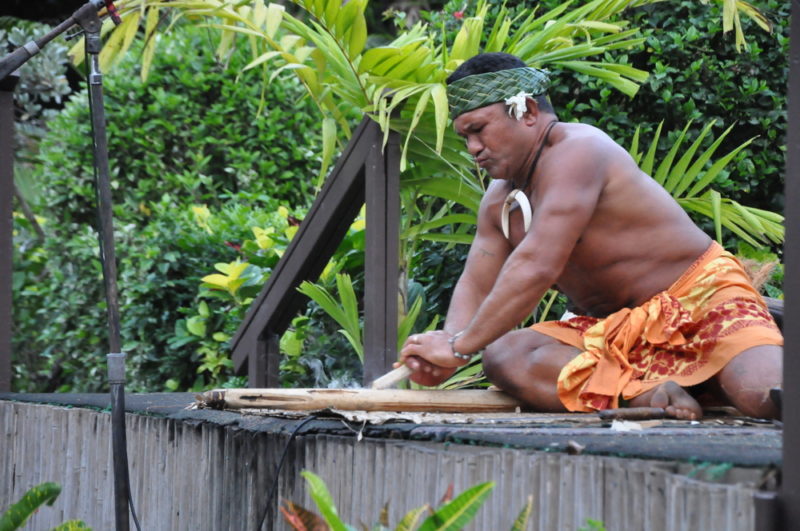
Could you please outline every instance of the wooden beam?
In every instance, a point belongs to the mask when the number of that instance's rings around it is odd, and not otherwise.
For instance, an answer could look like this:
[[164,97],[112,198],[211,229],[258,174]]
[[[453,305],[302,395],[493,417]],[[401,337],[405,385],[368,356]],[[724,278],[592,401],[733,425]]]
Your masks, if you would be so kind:
[[13,172],[14,120],[13,93],[18,77],[12,74],[0,81],[0,392],[11,392],[12,321],[13,228],[12,207],[14,184]]
[[778,524],[782,530],[800,530],[800,441],[800,386],[796,385],[800,377],[800,309],[800,240],[800,0],[793,0],[790,31],[789,76],[787,93],[788,105],[787,160],[785,194],[785,217],[786,237],[784,247],[784,259],[786,274],[784,278],[785,307],[784,312],[784,367],[783,420],[784,424],[782,484],[780,494],[782,513],[782,522]]

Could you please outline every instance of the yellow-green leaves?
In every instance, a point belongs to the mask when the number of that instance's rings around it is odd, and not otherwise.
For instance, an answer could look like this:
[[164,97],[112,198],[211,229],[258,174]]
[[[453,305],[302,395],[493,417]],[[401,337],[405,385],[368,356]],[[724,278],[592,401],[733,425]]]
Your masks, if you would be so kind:
[[195,205],[191,207],[194,218],[195,223],[204,230],[210,234],[214,233],[209,225],[209,221],[211,217],[211,213],[206,205]]
[[247,280],[241,276],[250,264],[237,260],[230,263],[216,263],[215,268],[221,273],[210,274],[202,278],[202,286],[227,291],[231,296],[235,297],[238,290]]
[[145,44],[142,56],[141,77],[142,81],[146,81],[149,70],[154,56],[157,39],[157,35],[156,30],[158,25],[159,15],[159,6],[152,6],[147,11],[144,36]]
[[124,56],[131,45],[139,27],[139,22],[142,14],[141,10],[131,10],[123,17],[121,23],[111,34],[105,43],[99,55],[100,67],[101,71],[106,71],[110,65],[118,61]]
[[479,53],[483,34],[484,19],[488,10],[488,4],[484,4],[476,16],[467,18],[465,20],[455,39],[449,54],[449,59],[447,65],[447,70],[453,70],[459,66],[462,62]]
[[251,229],[254,235],[258,248],[264,250],[272,248],[274,244],[274,240],[269,235],[274,234],[275,230],[272,226],[265,229],[258,227],[252,227]]

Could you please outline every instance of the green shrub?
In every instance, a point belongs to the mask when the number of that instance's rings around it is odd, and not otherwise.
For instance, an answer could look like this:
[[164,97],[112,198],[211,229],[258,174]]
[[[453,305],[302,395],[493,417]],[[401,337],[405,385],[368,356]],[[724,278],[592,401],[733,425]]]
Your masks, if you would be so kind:
[[[267,226],[282,202],[302,206],[309,201],[317,164],[309,147],[320,141],[308,104],[297,100],[301,92],[295,80],[272,82],[264,95],[265,114],[258,114],[262,87],[260,78],[234,79],[248,57],[236,53],[229,58],[230,70],[217,63],[202,30],[188,28],[164,36],[147,85],[140,82],[135,56],[105,76],[105,86],[119,276],[121,333],[128,360],[128,379],[131,390],[185,389],[209,384],[209,374],[197,370],[209,361],[197,336],[186,333],[185,320],[196,312],[197,285],[216,262],[230,262],[240,255],[236,247],[253,236],[251,228]],[[97,391],[105,388],[106,320],[97,238],[89,223],[95,220],[91,140],[85,92],[70,100],[62,114],[50,122],[50,132],[43,142],[37,174],[43,188],[34,206],[48,238],[39,245],[28,220],[15,215],[14,308],[15,389],[31,391]],[[208,230],[191,208],[203,204],[215,214],[214,230]],[[223,383],[231,374],[216,372]],[[238,323],[224,329],[228,334]]]
[[[263,85],[256,71],[237,80],[235,75],[249,60],[244,51],[234,54],[224,66],[215,60],[211,43],[202,29],[187,27],[173,33],[161,35],[156,62],[145,84],[139,80],[136,54],[131,54],[104,78],[104,91],[115,214],[118,218],[145,221],[138,211],[167,192],[182,204],[193,202],[217,205],[239,191],[262,194],[294,204],[305,205],[311,193],[316,161],[311,147],[321,143],[311,104],[302,99],[304,92],[293,77],[271,83],[265,92],[263,113],[259,113]],[[60,223],[93,221],[95,214],[91,142],[85,90],[74,96],[57,119],[50,123],[51,132],[42,145],[42,179],[46,189],[42,203]]]
[[665,130],[678,132],[687,122],[694,120],[689,135],[695,137],[709,121],[716,120],[716,130],[721,131],[735,123],[734,129],[721,146],[721,152],[727,152],[752,137],[757,137],[751,145],[741,152],[713,185],[724,196],[750,206],[778,211],[783,210],[783,189],[786,119],[786,85],[790,2],[786,0],[764,0],[756,3],[775,24],[772,34],[763,31],[747,18],[743,20],[750,49],[737,54],[732,33],[723,35],[720,9],[717,4],[685,0],[678,2],[663,2],[632,10],[631,25],[642,27],[647,38],[645,50],[632,51],[629,58],[633,65],[652,74],[632,100],[589,77],[568,72],[558,72],[551,93],[560,117],[565,120],[575,119],[598,126],[623,146],[629,145],[636,127],[640,126],[645,137],[650,137],[663,120]]

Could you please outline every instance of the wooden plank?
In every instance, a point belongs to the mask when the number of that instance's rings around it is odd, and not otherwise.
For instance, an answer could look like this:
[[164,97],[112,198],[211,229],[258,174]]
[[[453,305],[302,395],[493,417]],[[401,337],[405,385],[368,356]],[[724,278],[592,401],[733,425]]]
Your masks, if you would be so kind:
[[235,369],[241,372],[245,362],[254,351],[256,344],[254,338],[263,337],[266,332],[281,334],[307,299],[295,290],[305,280],[316,280],[357,214],[364,201],[364,161],[370,149],[370,140],[380,128],[371,120],[365,117],[354,133],[350,143],[323,187],[267,283],[251,306],[231,343]]
[[330,408],[345,410],[376,411],[467,412],[512,412],[522,408],[522,403],[501,391],[485,390],[399,390],[393,389],[383,390],[361,389],[230,389],[209,391],[203,394],[203,400],[209,404],[215,404],[228,408],[263,408],[308,411]]

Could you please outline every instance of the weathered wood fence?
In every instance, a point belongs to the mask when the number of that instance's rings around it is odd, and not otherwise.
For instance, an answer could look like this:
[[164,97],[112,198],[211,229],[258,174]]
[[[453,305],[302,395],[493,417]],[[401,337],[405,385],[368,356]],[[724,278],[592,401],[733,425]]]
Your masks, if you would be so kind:
[[[752,530],[754,526],[753,491],[762,469],[734,468],[726,472],[724,482],[708,482],[687,477],[685,464],[587,455],[580,456],[504,448],[366,438],[359,441],[353,436],[300,434],[293,443],[279,481],[278,499],[289,499],[314,508],[299,472],[307,468],[325,479],[345,522],[373,524],[385,503],[389,504],[390,521],[394,526],[406,510],[428,503],[437,504],[451,482],[457,493],[482,481],[496,481],[496,487],[469,529],[506,530],[531,495],[534,502],[530,528],[541,530],[578,530],[590,518],[603,521],[609,530]],[[128,414],[127,420],[132,491],[143,530],[254,530],[265,507],[277,464],[288,440],[290,430],[266,431],[247,427],[247,417],[235,424]],[[66,486],[54,506],[41,508],[25,529],[46,530],[67,519],[81,519],[97,530],[113,529],[112,466],[110,447],[110,414],[88,409],[0,401],[0,512],[28,488],[44,481],[54,481]],[[261,529],[287,529],[272,504]]]

